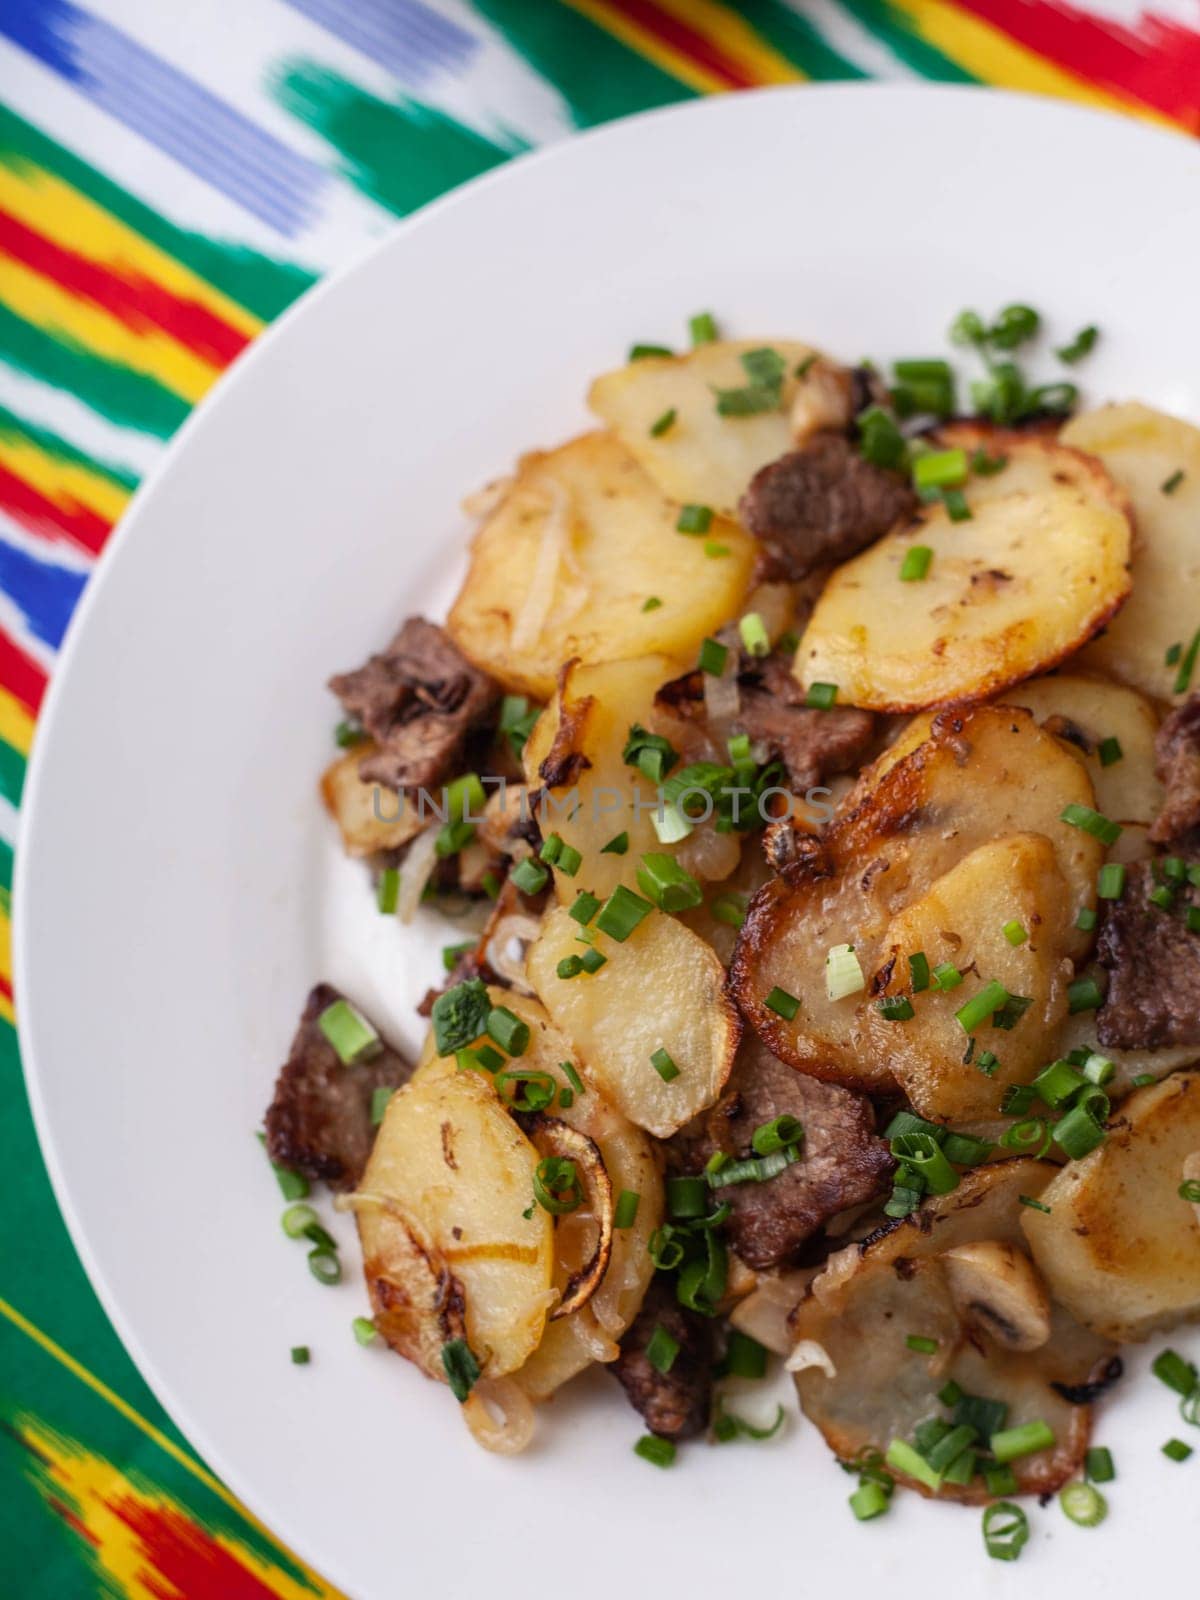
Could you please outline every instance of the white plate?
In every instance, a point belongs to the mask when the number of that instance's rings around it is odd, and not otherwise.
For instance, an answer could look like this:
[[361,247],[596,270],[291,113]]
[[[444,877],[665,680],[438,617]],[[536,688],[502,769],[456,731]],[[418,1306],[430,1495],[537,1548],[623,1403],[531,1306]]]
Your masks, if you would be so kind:
[[[270,1527],[357,1599],[478,1593],[515,1600],[549,1584],[584,1599],[650,1588],[711,1593],[734,1578],[866,1596],[903,1560],[950,1572],[959,1593],[991,1592],[1008,1571],[985,1559],[976,1513],[904,1500],[884,1522],[858,1529],[845,1504],[851,1485],[803,1423],[769,1447],[690,1448],[667,1474],[631,1456],[638,1420],[602,1373],[549,1409],[536,1450],[514,1463],[486,1457],[471,1443],[448,1395],[399,1360],[355,1346],[349,1321],[366,1303],[353,1271],[336,1291],[318,1287],[278,1225],[280,1198],[254,1136],[308,984],[323,976],[347,988],[412,1047],[419,1036],[412,1003],[437,974],[445,929],[431,917],[409,936],[375,913],[364,874],[339,858],[313,791],[337,712],[321,683],[386,639],[403,613],[447,600],[467,533],[457,502],[525,449],[559,440],[585,424],[584,387],[635,339],[681,339],[687,314],[708,307],[736,334],[808,336],[847,358],[938,353],[953,313],[1024,298],[1046,309],[1061,340],[1095,319],[1104,337],[1083,371],[1093,396],[1138,396],[1189,415],[1200,412],[1195,273],[1200,254],[1199,155],[1190,142],[1056,104],[970,90],[832,87],[729,97],[632,120],[522,161],[434,206],[284,317],[190,420],[93,580],[42,717],[18,855],[17,954],[23,1043],[35,1112],[59,1198],[88,1270],[121,1335],[185,1433]],[[1170,1394],[1148,1379],[1128,1385],[1102,1422],[1122,1469],[1106,1530],[1082,1535],[1053,1506],[1040,1513],[1022,1571],[1108,1595],[1190,1568],[1197,1465],[1172,1466],[1157,1451],[1181,1425]],[[309,1369],[289,1364],[289,1345],[313,1347]]]

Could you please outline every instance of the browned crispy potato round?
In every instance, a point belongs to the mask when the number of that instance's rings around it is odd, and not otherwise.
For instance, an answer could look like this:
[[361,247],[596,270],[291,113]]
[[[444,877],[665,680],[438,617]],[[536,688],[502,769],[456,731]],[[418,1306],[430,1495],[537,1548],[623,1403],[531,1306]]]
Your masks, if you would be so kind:
[[[1006,687],[1058,663],[1095,635],[1118,610],[1130,591],[1131,528],[1126,500],[1097,460],[1040,435],[1010,434],[1000,441],[1010,464],[993,478],[972,478],[964,489],[972,517],[956,523],[941,502],[926,506],[909,525],[895,530],[832,574],[801,639],[795,669],[805,687],[819,681],[837,684],[843,702],[878,711],[901,712],[993,696]],[[928,575],[920,582],[902,583],[899,575],[906,553],[917,544],[933,549]]]
[[362,781],[358,774],[359,764],[376,751],[370,741],[354,746],[328,767],[321,779],[321,793],[326,808],[338,826],[346,852],[352,856],[365,856],[403,846],[424,829],[428,820],[419,816],[416,806],[377,784]]
[[[743,1014],[776,1055],[807,1072],[857,1088],[885,1092],[896,1088],[891,1053],[903,1028],[906,1047],[942,1059],[945,1027],[940,1008],[927,1008],[928,993],[914,996],[915,1018],[879,1029],[872,986],[905,988],[909,949],[893,951],[887,934],[892,921],[974,850],[1014,834],[1036,834],[1051,842],[1057,872],[1065,882],[1070,928],[1054,933],[1055,956],[1083,954],[1089,941],[1072,927],[1079,908],[1094,905],[1096,873],[1104,852],[1096,838],[1059,820],[1066,804],[1093,804],[1092,786],[1083,765],[1024,711],[982,707],[936,717],[927,740],[886,769],[853,809],[836,817],[821,840],[799,840],[794,864],[757,894],[738,940],[730,981]],[[864,992],[834,1001],[827,996],[826,953],[837,944],[853,944],[867,985]],[[1013,917],[1007,884],[997,879],[973,916],[999,928]],[[775,987],[801,1002],[792,1020],[765,1004]],[[1001,1038],[1010,1049],[1036,1028],[1029,1015]],[[954,992],[960,1005],[971,991],[966,983]],[[1045,1002],[1054,1016],[1059,1005],[1047,992]]]
[[[965,1392],[1006,1402],[1008,1428],[1042,1418],[1055,1433],[1055,1446],[1013,1462],[1019,1493],[1052,1493],[1080,1470],[1090,1434],[1090,1406],[1070,1403],[1055,1386],[1080,1386],[1098,1378],[1111,1358],[1113,1348],[1057,1308],[1046,1322],[1044,1296],[1022,1256],[1035,1296],[1036,1349],[1013,1348],[1003,1338],[1005,1330],[964,1302],[956,1287],[947,1252],[983,1242],[1005,1247],[1009,1257],[1023,1243],[1018,1219],[1027,1212],[1018,1198],[1043,1195],[1056,1169],[1038,1161],[1023,1159],[995,1163],[967,1172],[954,1193],[927,1201],[915,1216],[888,1224],[862,1243],[850,1245],[830,1259],[790,1318],[795,1340],[810,1341],[836,1369],[832,1376],[818,1363],[797,1372],[796,1383],[802,1407],[840,1460],[851,1460],[867,1449],[885,1452],[893,1439],[911,1440],[918,1423],[944,1413],[937,1394],[951,1380]],[[943,1484],[939,1497],[974,1503],[990,1498],[980,1479],[966,1486]],[[937,1351],[927,1355],[907,1348],[907,1333],[937,1340]],[[928,1495],[928,1487],[902,1476],[902,1481]]]

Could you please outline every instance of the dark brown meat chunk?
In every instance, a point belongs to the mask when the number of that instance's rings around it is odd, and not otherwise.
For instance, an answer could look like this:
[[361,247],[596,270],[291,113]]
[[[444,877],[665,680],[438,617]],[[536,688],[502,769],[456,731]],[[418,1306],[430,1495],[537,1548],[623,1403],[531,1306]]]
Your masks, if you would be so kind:
[[1149,837],[1156,843],[1195,848],[1200,847],[1200,694],[1194,694],[1166,718],[1156,735],[1156,772],[1166,791],[1164,806],[1152,827]]
[[805,1129],[799,1160],[765,1183],[748,1182],[715,1189],[714,1198],[733,1207],[725,1229],[731,1246],[748,1265],[761,1270],[788,1263],[830,1218],[876,1197],[888,1189],[894,1167],[887,1143],[876,1134],[874,1113],[866,1098],[838,1086],[821,1082],[782,1063],[752,1036],[743,1041],[725,1096],[705,1117],[703,1135],[685,1129],[684,1164],[697,1172],[716,1150],[739,1158],[753,1155],[752,1137],[756,1129],[784,1115],[796,1118]]
[[360,722],[379,748],[359,765],[361,779],[396,789],[421,788],[431,790],[452,775],[469,734],[489,718],[500,694],[492,679],[468,662],[442,628],[422,618],[408,618],[384,653],[372,655],[362,668],[333,677],[328,686],[339,697],[348,716]]
[[[713,1321],[679,1305],[672,1280],[658,1274],[651,1281],[641,1309],[621,1341],[620,1355],[610,1368],[651,1433],[674,1440],[690,1438],[706,1430],[711,1409],[715,1347]],[[676,1340],[680,1348],[668,1373],[660,1373],[647,1359],[646,1348],[659,1325]]]
[[310,992],[286,1062],[280,1070],[265,1121],[268,1152],[272,1160],[312,1179],[325,1179],[334,1190],[349,1190],[357,1184],[370,1154],[376,1130],[371,1121],[371,1103],[375,1088],[401,1086],[412,1073],[412,1065],[387,1045],[371,1061],[345,1067],[317,1024],[321,1014],[342,996],[331,985],[320,984]]
[[[858,769],[872,742],[876,723],[872,713],[846,706],[827,711],[806,707],[805,693],[792,671],[790,658],[780,651],[760,660],[743,651],[739,657],[740,710],[732,722],[732,732],[748,734],[752,742],[766,746],[771,758],[783,761],[792,790],[801,794],[818,785],[824,777]],[[702,673],[692,672],[669,683],[660,690],[656,701],[687,722],[700,723],[705,720]]]
[[1157,884],[1149,862],[1128,866],[1125,890],[1120,900],[1104,902],[1096,955],[1109,975],[1107,995],[1096,1016],[1100,1046],[1128,1049],[1200,1044],[1200,935],[1188,931],[1183,917],[1187,906],[1200,904],[1200,892],[1185,886],[1169,911],[1153,905],[1147,897]]
[[825,433],[763,468],[755,475],[738,505],[741,521],[763,546],[760,577],[798,581],[818,567],[849,559],[916,510],[918,502],[910,484],[901,474],[866,462],[852,441],[840,434]]

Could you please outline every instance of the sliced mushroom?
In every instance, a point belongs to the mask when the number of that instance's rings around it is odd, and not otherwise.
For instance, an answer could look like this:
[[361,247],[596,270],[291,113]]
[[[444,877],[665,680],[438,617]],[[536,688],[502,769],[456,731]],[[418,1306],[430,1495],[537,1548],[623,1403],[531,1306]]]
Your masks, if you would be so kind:
[[[539,1116],[528,1125],[529,1137],[542,1156],[558,1156],[572,1161],[584,1198],[576,1212],[565,1213],[558,1221],[558,1233],[571,1233],[571,1249],[556,1248],[556,1273],[566,1271],[566,1280],[561,1287],[561,1301],[550,1316],[551,1322],[567,1316],[585,1306],[601,1285],[609,1264],[613,1245],[614,1211],[612,1185],[597,1143],[578,1129],[557,1118]],[[590,1246],[590,1252],[579,1266],[564,1266],[564,1257],[572,1262]],[[583,1223],[587,1243],[580,1245],[575,1236]]]
[[1029,1257],[1015,1245],[995,1240],[968,1243],[946,1251],[942,1259],[951,1296],[963,1320],[980,1328],[1004,1349],[1016,1352],[1034,1351],[1048,1342],[1051,1329],[1051,1308],[1045,1288]]

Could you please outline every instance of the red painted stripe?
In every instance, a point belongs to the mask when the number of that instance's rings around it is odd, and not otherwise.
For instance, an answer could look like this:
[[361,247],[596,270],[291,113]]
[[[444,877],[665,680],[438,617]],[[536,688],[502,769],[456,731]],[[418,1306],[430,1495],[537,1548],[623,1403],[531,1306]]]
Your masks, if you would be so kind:
[[678,18],[648,0],[605,0],[609,8],[660,40],[662,44],[686,56],[732,88],[755,87],[759,81],[753,72],[719,50],[710,40]]
[[77,500],[52,501],[5,466],[0,465],[0,507],[35,536],[51,540],[62,537],[91,555],[99,554],[111,530],[111,523]]
[[136,333],[152,329],[164,331],[198,356],[219,367],[227,366],[248,342],[247,337],[200,304],[176,296],[140,273],[117,271],[64,248],[40,234],[9,213],[0,210],[0,250],[37,272],[50,278],[72,294],[105,309]]
[[1093,16],[1062,0],[961,0],[955,0],[959,7],[989,22],[1027,48],[1095,86],[1136,101],[1180,122],[1189,131],[1200,135],[1200,33],[1162,18],[1143,16],[1135,29],[1123,25],[1112,18]]
[[201,1525],[168,1504],[148,1503],[131,1495],[107,1499],[103,1504],[134,1534],[146,1563],[139,1575],[145,1588],[160,1600],[205,1600],[277,1600],[267,1567],[256,1573]]
[[12,1003],[14,997],[14,993],[12,984],[9,979],[0,973],[0,994]]
[[47,686],[47,674],[40,664],[26,653],[4,629],[0,628],[0,685],[16,698],[32,715],[36,715]]

